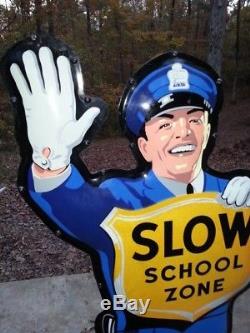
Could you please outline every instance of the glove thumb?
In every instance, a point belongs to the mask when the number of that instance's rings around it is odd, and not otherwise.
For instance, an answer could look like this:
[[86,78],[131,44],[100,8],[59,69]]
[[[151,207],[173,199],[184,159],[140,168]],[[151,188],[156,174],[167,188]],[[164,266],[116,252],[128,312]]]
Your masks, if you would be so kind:
[[100,113],[100,109],[96,107],[92,107],[85,111],[85,112],[78,121],[71,122],[67,124],[66,125],[63,129],[61,135],[61,142],[68,146],[72,148],[79,144],[82,140],[87,131],[89,130],[98,114]]
[[85,111],[85,112],[78,121],[77,120],[75,131],[76,129],[76,135],[79,139],[79,143],[82,140],[88,130],[89,130],[97,116],[99,115],[100,111],[101,110],[97,107],[92,107]]

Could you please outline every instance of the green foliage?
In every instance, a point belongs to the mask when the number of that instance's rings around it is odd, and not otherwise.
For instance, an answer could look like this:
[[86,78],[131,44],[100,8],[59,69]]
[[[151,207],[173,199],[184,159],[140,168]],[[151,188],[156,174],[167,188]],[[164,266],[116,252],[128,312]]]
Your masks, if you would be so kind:
[[[0,6],[0,36],[1,42],[0,57],[14,43],[36,30],[46,30],[68,43],[78,54],[82,62],[87,94],[100,96],[109,104],[110,116],[103,132],[107,135],[115,135],[119,134],[117,118],[117,102],[128,79],[144,62],[157,54],[165,52],[171,49],[175,49],[190,53],[206,60],[207,55],[210,9],[210,0],[200,0],[184,1],[176,0],[173,8],[173,1],[153,0],[142,1],[120,0],[60,0],[13,0],[7,8]],[[250,86],[250,53],[249,49],[250,31],[250,11],[249,2],[245,2],[246,6],[241,11],[240,63],[239,72],[240,79],[239,84],[243,86]],[[234,4],[230,2],[232,9],[228,15],[227,29],[225,41],[224,56],[224,75],[229,88],[235,72],[235,62],[234,57],[236,26],[236,14],[233,8]],[[9,113],[10,105],[1,103],[2,107],[0,122],[1,138],[9,137],[10,119],[5,114]]]

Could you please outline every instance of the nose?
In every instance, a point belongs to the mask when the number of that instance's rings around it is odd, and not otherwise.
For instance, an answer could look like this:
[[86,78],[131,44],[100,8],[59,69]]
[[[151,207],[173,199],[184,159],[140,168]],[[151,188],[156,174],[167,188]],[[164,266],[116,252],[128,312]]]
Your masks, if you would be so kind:
[[183,138],[184,138],[190,135],[191,134],[190,125],[189,127],[189,122],[183,117],[181,117],[176,121],[175,128],[176,139]]

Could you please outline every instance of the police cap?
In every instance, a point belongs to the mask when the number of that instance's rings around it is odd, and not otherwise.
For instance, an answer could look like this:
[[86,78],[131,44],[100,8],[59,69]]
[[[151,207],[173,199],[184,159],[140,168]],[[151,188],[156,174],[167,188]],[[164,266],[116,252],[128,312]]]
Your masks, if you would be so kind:
[[139,136],[144,124],[154,116],[159,116],[165,113],[177,110],[184,107],[195,108],[208,111],[210,115],[216,114],[221,107],[223,102],[222,81],[218,75],[209,65],[202,61],[186,54],[173,51],[157,56],[142,66],[130,80],[124,92],[119,105],[120,118],[122,127],[135,136]]

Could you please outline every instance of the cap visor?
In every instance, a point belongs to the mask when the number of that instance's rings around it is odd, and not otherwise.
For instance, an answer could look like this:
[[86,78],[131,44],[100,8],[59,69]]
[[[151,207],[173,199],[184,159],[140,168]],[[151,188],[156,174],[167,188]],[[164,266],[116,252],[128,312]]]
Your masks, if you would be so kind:
[[162,111],[158,113],[152,117],[150,118],[152,119],[158,117],[159,117],[165,114],[174,112],[180,110],[196,110],[205,111],[205,109],[199,106],[200,107],[196,106],[189,105],[187,106],[183,106],[175,107],[168,109]]

